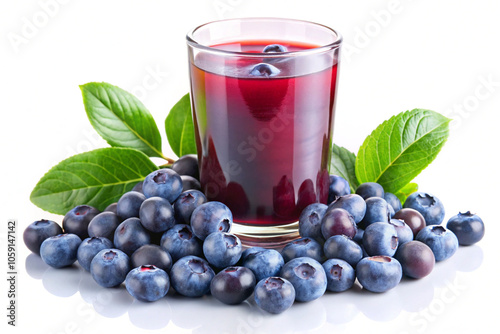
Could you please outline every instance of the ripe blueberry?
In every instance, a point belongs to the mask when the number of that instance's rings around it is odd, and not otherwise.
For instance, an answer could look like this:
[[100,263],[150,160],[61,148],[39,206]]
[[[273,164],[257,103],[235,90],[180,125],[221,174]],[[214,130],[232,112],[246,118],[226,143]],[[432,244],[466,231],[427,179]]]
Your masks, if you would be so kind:
[[77,254],[78,248],[81,243],[81,239],[75,234],[59,234],[59,235],[47,238],[42,243],[40,249],[40,255],[43,261],[50,266],[56,268],[61,268],[73,264],[77,259]]
[[422,192],[415,192],[409,196],[406,200],[404,204],[404,208],[411,208],[416,210],[421,213],[425,220],[427,225],[439,225],[443,221],[445,214],[445,210],[443,205],[441,201],[436,197],[430,194]]
[[146,198],[158,196],[167,199],[170,203],[174,203],[178,196],[181,194],[183,185],[181,177],[173,170],[169,169],[160,169],[149,174],[145,179],[143,183],[143,192]]
[[353,268],[350,264],[343,260],[339,259],[330,259],[322,264],[325,271],[327,279],[327,290],[334,292],[341,292],[350,289],[353,285],[356,278],[355,272]]
[[23,239],[25,244],[30,251],[40,256],[40,249],[41,245],[45,239],[58,235],[63,233],[62,229],[56,222],[48,220],[42,219],[43,220],[36,221],[30,224],[25,230],[23,234]]
[[484,223],[480,217],[468,211],[465,213],[460,213],[450,218],[447,224],[447,228],[453,232],[457,237],[460,245],[465,245],[463,246],[471,245],[479,241],[483,238],[485,231]]
[[62,222],[62,226],[64,233],[70,233],[75,234],[81,238],[79,239],[84,239],[88,237],[88,226],[90,222],[100,211],[93,207],[86,205],[79,205],[69,211],[64,217]]
[[135,191],[131,191],[122,195],[117,204],[117,213],[120,218],[124,220],[133,217],[139,217],[140,208],[142,204],[146,198],[143,194]]
[[210,292],[216,299],[226,304],[233,305],[242,303],[245,300],[253,293],[256,282],[255,276],[251,270],[245,267],[228,267],[218,273],[212,280],[210,286]]
[[233,217],[229,208],[222,203],[215,201],[211,201],[203,204],[195,208],[191,216],[191,225],[193,232],[199,239],[203,240],[210,234],[214,232],[229,232],[233,221]]
[[398,285],[402,277],[402,268],[400,263],[396,259],[386,256],[375,256],[364,258],[356,265],[356,273],[359,283],[367,290],[373,292],[384,292],[389,290]]
[[152,265],[144,265],[131,270],[127,275],[125,281],[125,285],[127,290],[135,299],[146,302],[150,302],[158,300],[164,297],[168,292],[170,285],[169,277],[165,271]]
[[129,257],[125,253],[118,249],[102,249],[92,260],[90,266],[90,271],[93,278],[100,286],[108,288],[118,286],[125,280],[126,276],[130,270],[130,264]]
[[104,249],[108,249],[113,247],[112,243],[109,239],[102,237],[91,237],[86,239],[82,241],[78,248],[77,253],[77,258],[79,263],[85,271],[90,271],[90,265],[92,260],[97,253]]
[[306,302],[314,300],[320,297],[325,293],[327,286],[327,279],[325,271],[320,263],[313,259],[305,257],[300,257],[291,260],[284,265],[281,271],[281,277],[291,282],[294,287],[296,293],[295,298],[297,301]]
[[274,276],[270,277],[264,278],[257,283],[254,292],[254,298],[257,305],[262,309],[273,314],[279,314],[291,307],[295,299],[295,289],[291,282],[283,278]]

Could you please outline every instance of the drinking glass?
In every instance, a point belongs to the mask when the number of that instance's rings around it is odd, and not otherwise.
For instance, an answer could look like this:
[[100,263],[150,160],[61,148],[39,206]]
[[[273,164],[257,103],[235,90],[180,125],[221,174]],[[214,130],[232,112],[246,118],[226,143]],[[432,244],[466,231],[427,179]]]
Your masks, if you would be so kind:
[[276,246],[298,237],[298,219],[303,209],[311,203],[327,203],[329,180],[328,168],[333,131],[339,56],[342,39],[338,33],[327,26],[305,21],[275,18],[244,18],[218,21],[202,25],[189,32],[187,37],[191,90],[191,100],[202,190],[210,201],[221,201],[232,210],[234,221],[232,230],[246,245]]

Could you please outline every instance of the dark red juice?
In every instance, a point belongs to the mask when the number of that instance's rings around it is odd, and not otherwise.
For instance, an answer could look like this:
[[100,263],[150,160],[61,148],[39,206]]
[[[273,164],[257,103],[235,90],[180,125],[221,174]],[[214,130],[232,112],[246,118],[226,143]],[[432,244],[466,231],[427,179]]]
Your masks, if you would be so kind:
[[[200,162],[200,177],[203,190],[208,199],[223,202],[232,210],[235,223],[256,225],[280,225],[296,222],[303,207],[315,202],[327,203],[329,179],[327,170],[333,129],[337,62],[330,53],[320,53],[304,56],[299,53],[268,59],[261,57],[218,57],[207,52],[192,57],[190,66],[194,122]],[[282,42],[260,41],[235,43],[214,46],[219,49],[248,53],[253,52],[260,53],[266,45],[276,43],[284,45],[291,51],[309,50],[315,46]],[[276,76],[255,76],[250,74],[255,65],[266,62],[281,71]]]

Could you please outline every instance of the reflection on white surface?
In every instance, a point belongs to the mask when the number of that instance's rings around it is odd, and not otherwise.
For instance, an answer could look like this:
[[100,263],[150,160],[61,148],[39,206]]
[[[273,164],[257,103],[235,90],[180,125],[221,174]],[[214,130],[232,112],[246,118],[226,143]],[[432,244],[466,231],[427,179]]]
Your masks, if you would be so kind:
[[197,333],[250,333],[265,326],[265,332],[282,332],[283,324],[295,331],[310,331],[328,324],[335,329],[342,331],[345,325],[361,314],[368,318],[380,322],[389,321],[398,317],[402,311],[417,313],[429,307],[433,300],[444,293],[454,281],[458,271],[469,272],[479,268],[483,260],[483,252],[480,246],[461,247],[453,257],[446,261],[437,263],[432,273],[424,279],[416,280],[406,278],[395,288],[385,293],[378,294],[365,291],[357,282],[351,290],[341,293],[329,293],[317,300],[307,303],[295,303],[292,308],[279,315],[271,315],[259,309],[255,304],[252,297],[240,305],[232,306],[224,305],[210,296],[195,299],[178,296],[171,290],[167,296],[159,301],[151,303],[146,303],[135,300],[129,295],[123,284],[117,288],[103,289],[92,279],[91,275],[76,264],[62,269],[51,268],[44,264],[38,255],[30,254],[26,259],[26,271],[34,279],[41,279],[45,289],[53,295],[61,297],[69,297],[79,292],[83,300],[92,306],[97,313],[107,318],[115,318],[128,313],[128,317],[131,323],[140,328],[151,330],[165,328],[170,322],[177,327]]

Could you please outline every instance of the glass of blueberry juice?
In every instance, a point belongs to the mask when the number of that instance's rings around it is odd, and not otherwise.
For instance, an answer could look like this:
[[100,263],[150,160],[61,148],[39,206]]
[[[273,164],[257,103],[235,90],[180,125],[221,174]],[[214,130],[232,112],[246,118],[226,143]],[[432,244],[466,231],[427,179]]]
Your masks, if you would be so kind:
[[191,91],[191,98],[202,189],[209,200],[222,202],[232,210],[234,221],[232,232],[238,235],[244,244],[276,246],[297,237],[298,218],[303,208],[312,203],[327,203],[329,181],[328,166],[333,129],[339,55],[342,39],[338,33],[323,25],[305,21],[271,18],[247,18],[216,21],[197,27],[187,35]]

